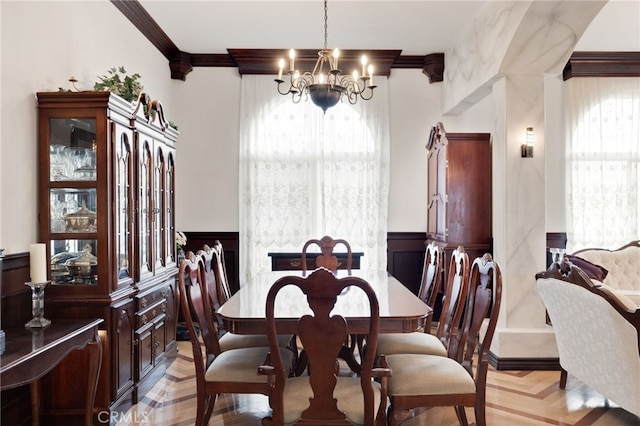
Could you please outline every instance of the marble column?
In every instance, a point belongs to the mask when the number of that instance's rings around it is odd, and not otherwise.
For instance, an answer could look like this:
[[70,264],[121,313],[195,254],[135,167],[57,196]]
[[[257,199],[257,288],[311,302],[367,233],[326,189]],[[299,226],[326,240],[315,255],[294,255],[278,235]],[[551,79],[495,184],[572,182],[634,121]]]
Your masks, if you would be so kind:
[[[494,111],[492,139],[493,173],[493,216],[494,258],[500,265],[503,277],[503,297],[497,330],[490,349],[498,360],[518,359],[520,365],[532,359],[557,358],[557,350],[552,329],[545,324],[545,310],[536,289],[535,274],[546,268],[545,141],[547,135],[545,87],[551,80],[547,77],[560,75],[579,38],[607,1],[529,1],[490,2],[483,7],[470,27],[463,31],[454,47],[445,53],[444,104],[445,115],[462,115],[472,105],[489,95]],[[534,157],[521,158],[521,146],[525,141],[526,127],[533,127],[535,134]],[[563,143],[564,135],[555,130],[553,138],[556,143]],[[555,96],[554,102],[562,101]]]
[[[557,357],[554,335],[545,322],[545,310],[536,290],[535,273],[545,269],[545,166],[544,77],[540,75],[515,75],[501,78],[493,86],[493,100],[495,123],[492,148],[494,169],[493,182],[493,211],[494,257],[500,264],[504,283],[502,309],[491,350],[498,358],[548,358]],[[535,140],[532,158],[522,158],[521,146],[525,141],[526,127],[533,127]]]

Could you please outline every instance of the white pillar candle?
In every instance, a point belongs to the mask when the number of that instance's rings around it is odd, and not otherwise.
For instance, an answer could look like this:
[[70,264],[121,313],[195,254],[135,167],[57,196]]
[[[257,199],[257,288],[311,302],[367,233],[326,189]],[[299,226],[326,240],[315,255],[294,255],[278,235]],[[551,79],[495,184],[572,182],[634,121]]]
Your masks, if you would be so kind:
[[294,49],[290,49],[289,53],[290,63],[290,71],[294,72],[295,67],[294,65],[295,53]]
[[285,63],[284,59],[282,58],[280,58],[279,63],[279,69],[278,76],[278,80],[281,80],[282,78],[283,70]]
[[46,245],[43,243],[30,244],[30,276],[31,282],[36,283],[42,283],[47,281],[46,249]]

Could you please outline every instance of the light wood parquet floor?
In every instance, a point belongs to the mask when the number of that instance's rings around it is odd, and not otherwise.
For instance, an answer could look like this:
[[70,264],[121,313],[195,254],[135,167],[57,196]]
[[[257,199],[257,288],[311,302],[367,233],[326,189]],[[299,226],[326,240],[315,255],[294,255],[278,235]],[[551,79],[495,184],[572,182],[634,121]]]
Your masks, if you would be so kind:
[[[498,426],[540,426],[547,425],[570,426],[640,426],[640,418],[628,413],[589,388],[570,375],[565,390],[558,389],[559,371],[498,371],[490,368],[487,387],[487,424]],[[139,403],[121,417],[117,425],[181,426],[194,425],[196,413],[195,371],[192,362],[192,354],[189,342],[178,342],[179,354],[169,367],[165,375]],[[261,395],[221,395],[216,402],[215,409],[209,425],[244,426],[261,425],[261,419],[270,414],[267,398]],[[436,407],[416,411],[415,416],[403,425],[410,426],[437,425],[446,426],[457,426],[458,422],[452,407]],[[467,416],[471,424],[475,425],[473,410],[467,409]]]

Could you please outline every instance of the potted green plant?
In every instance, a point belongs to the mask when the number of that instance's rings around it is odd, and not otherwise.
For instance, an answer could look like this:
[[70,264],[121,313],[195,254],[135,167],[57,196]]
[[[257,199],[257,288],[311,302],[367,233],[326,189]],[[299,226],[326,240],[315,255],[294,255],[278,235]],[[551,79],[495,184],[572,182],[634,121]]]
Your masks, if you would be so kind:
[[139,80],[141,78],[140,74],[136,73],[128,76],[124,65],[117,68],[111,68],[107,71],[107,75],[99,76],[100,81],[94,84],[94,90],[99,91],[109,91],[118,95],[130,102],[135,101],[143,88],[143,86]]

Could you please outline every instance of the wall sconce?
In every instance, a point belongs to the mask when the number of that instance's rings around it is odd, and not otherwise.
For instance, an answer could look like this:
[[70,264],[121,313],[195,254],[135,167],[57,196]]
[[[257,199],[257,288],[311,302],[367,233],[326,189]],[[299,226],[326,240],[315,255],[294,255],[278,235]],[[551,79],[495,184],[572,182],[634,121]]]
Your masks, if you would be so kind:
[[534,136],[533,127],[526,127],[526,134],[525,143],[521,145],[521,157],[526,158],[533,158]]

